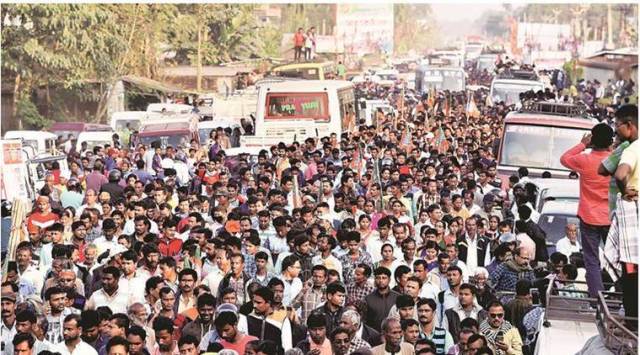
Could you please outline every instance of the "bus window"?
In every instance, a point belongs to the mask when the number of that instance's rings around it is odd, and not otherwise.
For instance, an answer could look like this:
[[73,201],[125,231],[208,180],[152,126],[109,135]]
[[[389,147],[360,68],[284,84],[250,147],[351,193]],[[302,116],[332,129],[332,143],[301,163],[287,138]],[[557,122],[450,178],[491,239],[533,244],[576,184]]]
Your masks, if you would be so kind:
[[324,80],[328,80],[335,79],[337,70],[336,69],[333,65],[326,65],[328,66],[323,66],[322,68]]
[[268,93],[266,99],[267,106],[266,111],[265,120],[311,118],[317,121],[329,122],[328,102],[327,93],[299,93],[295,94],[281,93]]
[[355,96],[353,90],[343,90],[338,93],[338,98],[339,102],[342,131],[349,131],[355,127]]

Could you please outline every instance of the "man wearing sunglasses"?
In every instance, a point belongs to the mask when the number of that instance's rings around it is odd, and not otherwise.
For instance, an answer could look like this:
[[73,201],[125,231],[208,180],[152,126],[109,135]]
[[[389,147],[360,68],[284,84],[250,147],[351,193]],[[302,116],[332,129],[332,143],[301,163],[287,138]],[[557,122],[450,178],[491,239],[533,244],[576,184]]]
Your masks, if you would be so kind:
[[506,354],[513,355],[523,354],[522,349],[522,341],[518,329],[505,319],[505,313],[503,305],[498,301],[492,301],[488,307],[488,318],[481,322],[480,327],[480,332],[487,339],[489,347],[497,354],[502,355]]

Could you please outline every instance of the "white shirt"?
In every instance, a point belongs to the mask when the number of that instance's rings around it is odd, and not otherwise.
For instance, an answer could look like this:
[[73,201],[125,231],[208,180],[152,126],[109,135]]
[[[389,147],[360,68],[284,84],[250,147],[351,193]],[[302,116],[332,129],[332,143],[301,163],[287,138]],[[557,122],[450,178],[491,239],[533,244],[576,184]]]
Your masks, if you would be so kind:
[[44,282],[44,274],[40,271],[38,269],[35,265],[29,265],[21,275],[18,269],[20,280],[25,280],[29,282],[33,285],[36,290],[37,294],[41,293]]
[[142,285],[145,285],[148,278],[146,275],[140,275],[136,272],[134,277],[131,279],[127,279],[124,275],[119,279],[118,286],[119,290],[121,290],[125,293],[129,295],[132,303],[138,302],[142,303],[146,303],[145,294],[145,287]]
[[[467,259],[465,263],[467,267],[467,271],[471,274],[474,274],[476,267],[484,267],[485,265],[479,265],[478,260],[477,247],[478,235],[473,240],[469,238],[469,234],[465,234],[465,240],[467,244]],[[490,248],[487,247],[486,254],[484,260],[486,264],[490,257]]]
[[0,329],[1,336],[1,340],[5,347],[5,351],[2,353],[9,353],[7,349],[13,349],[12,342],[13,339],[17,333],[16,326],[16,322],[14,319],[14,323],[12,327],[13,328],[8,328],[3,321],[0,321],[1,324]]
[[112,249],[110,250],[114,250],[119,247],[118,246],[117,237],[114,235],[111,240],[107,240],[104,236],[97,237],[93,243],[94,244],[95,244],[97,248],[97,255],[100,255],[106,251]]
[[[135,224],[133,219],[131,219],[126,221],[123,230],[123,234],[132,235],[135,231]],[[151,225],[151,227],[149,231],[150,233],[159,234],[159,231],[158,226],[156,222],[152,220],[149,220]]]
[[339,260],[339,259],[334,256],[331,253],[325,260],[320,253],[312,258],[312,263],[314,266],[317,265],[323,265],[329,269],[333,269],[337,271],[340,278],[341,280],[342,276],[342,265]]
[[581,249],[581,245],[580,244],[576,239],[575,244],[572,244],[568,237],[565,236],[556,243],[556,251],[557,251],[565,255],[566,255],[568,259],[572,253],[579,253]]
[[97,351],[87,343],[81,340],[76,346],[72,352],[70,352],[64,342],[57,344],[53,347],[53,351],[58,352],[62,355],[98,355]]
[[472,272],[478,267],[477,252],[477,236],[471,240],[468,235],[465,235],[465,239],[467,244],[467,257],[466,264],[469,270]]
[[214,269],[214,270],[209,272],[206,277],[203,281],[202,283],[210,288],[211,290],[212,295],[216,297],[218,296],[218,291],[219,285],[221,281],[224,277],[226,273],[222,272],[219,268]]
[[113,313],[122,313],[127,314],[128,307],[132,304],[130,295],[125,291],[118,289],[111,297],[106,293],[103,288],[101,288],[92,294],[86,305],[86,309],[90,309],[94,310],[101,306],[107,306],[111,309]]
[[289,281],[285,280],[283,275],[277,276],[282,280],[284,284],[284,289],[282,305],[286,307],[290,305],[292,301],[298,294],[302,290],[303,286],[302,282],[300,278],[296,277]]
[[153,163],[153,158],[155,154],[155,150],[153,148],[149,147],[149,148],[145,153],[143,156],[143,159],[145,163],[145,167],[147,172],[152,175],[155,176],[156,174],[155,169],[154,171],[152,167]]
[[383,241],[379,235],[369,238],[366,243],[366,249],[371,256],[373,264],[382,260],[381,249],[384,244],[388,243],[394,246],[394,253],[396,248],[395,246],[396,242],[394,237],[390,234],[387,239]]
[[438,294],[441,290],[435,285],[429,282],[425,282],[422,287],[420,293],[420,297],[424,298],[428,298],[432,299],[437,300],[437,296]]

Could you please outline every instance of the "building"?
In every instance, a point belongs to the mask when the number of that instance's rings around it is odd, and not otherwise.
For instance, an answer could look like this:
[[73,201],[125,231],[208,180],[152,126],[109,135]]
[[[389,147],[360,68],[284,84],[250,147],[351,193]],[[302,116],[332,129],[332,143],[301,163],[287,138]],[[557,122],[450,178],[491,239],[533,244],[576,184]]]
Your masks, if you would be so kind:
[[583,69],[583,78],[586,80],[594,80],[596,79],[602,83],[607,83],[608,79],[620,80],[618,79],[628,80],[630,79],[637,80],[638,56],[638,48],[623,48],[615,50],[604,50],[579,60],[577,65]]

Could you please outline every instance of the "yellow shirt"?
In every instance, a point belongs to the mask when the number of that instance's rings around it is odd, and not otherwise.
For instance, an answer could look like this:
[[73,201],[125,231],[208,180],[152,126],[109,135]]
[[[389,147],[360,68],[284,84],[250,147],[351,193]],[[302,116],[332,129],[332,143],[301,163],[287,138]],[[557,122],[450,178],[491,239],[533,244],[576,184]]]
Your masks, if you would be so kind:
[[640,169],[639,165],[640,155],[640,144],[638,139],[630,144],[623,152],[620,159],[619,166],[622,164],[628,164],[631,168],[630,176],[628,180],[628,187],[639,190]]

